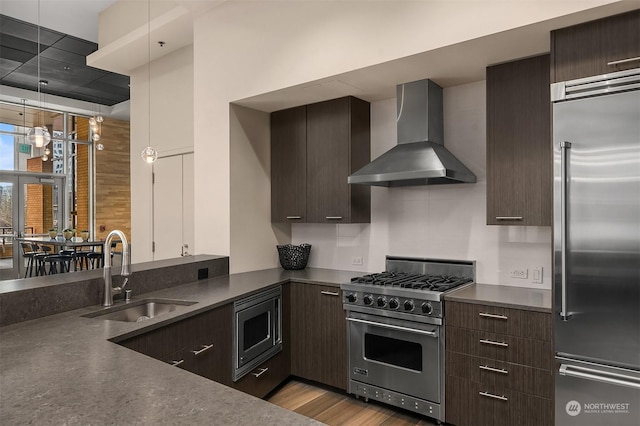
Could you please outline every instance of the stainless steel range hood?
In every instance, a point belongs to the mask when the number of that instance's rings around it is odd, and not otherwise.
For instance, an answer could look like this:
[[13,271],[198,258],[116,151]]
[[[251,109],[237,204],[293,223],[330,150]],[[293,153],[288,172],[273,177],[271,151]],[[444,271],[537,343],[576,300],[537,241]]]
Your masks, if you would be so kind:
[[380,156],[364,167],[348,177],[348,184],[363,184],[388,187],[418,185],[456,183],[476,183],[476,176],[461,162],[443,146],[443,99],[442,88],[429,79],[402,84],[397,86],[397,135],[398,145]]

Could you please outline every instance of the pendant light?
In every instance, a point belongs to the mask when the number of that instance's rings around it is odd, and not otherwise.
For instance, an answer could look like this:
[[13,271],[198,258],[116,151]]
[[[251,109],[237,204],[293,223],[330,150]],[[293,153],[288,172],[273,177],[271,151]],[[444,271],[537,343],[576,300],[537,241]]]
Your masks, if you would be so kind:
[[151,0],[148,0],[148,145],[141,153],[141,158],[148,164],[152,164],[157,160],[158,154],[156,150],[151,146],[151,51],[150,34],[151,30],[150,25],[151,18],[150,9]]
[[100,107],[98,103],[96,103],[96,113],[88,120],[91,133],[91,139],[95,144],[96,149],[100,151],[104,150],[104,145],[98,142],[101,138],[102,124],[104,120],[103,116],[100,113]]
[[40,79],[40,0],[38,0],[38,13],[37,42],[37,66],[38,82],[37,86],[38,90],[38,99],[40,103],[40,125],[34,127],[29,130],[27,138],[28,142],[35,146],[37,148],[41,148],[49,144],[51,140],[51,136],[47,128],[43,123],[43,107],[41,90],[41,86],[48,84],[48,81]]

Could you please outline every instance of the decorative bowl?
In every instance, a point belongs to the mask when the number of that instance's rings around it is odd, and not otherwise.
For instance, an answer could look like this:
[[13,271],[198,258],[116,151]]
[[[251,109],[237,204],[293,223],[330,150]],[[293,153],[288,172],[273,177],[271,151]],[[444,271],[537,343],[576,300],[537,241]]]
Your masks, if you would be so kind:
[[280,263],[283,268],[289,270],[300,270],[306,267],[310,253],[311,245],[304,243],[306,244],[296,245],[289,244],[283,245],[277,245]]

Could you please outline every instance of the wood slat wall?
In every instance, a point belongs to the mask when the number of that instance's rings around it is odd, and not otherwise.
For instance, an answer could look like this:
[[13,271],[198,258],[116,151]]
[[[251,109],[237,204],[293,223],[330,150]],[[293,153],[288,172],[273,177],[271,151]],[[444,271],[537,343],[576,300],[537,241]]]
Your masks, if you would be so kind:
[[102,127],[101,141],[106,148],[102,151],[96,151],[95,160],[95,186],[96,202],[95,206],[96,234],[97,239],[105,238],[108,232],[114,229],[122,230],[131,243],[131,202],[130,179],[130,122],[105,118]]

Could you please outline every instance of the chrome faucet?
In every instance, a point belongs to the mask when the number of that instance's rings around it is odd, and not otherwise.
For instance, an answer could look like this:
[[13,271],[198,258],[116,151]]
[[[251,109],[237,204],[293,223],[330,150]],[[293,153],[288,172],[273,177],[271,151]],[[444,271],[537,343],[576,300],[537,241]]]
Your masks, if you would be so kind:
[[[103,272],[104,284],[104,296],[102,306],[106,307],[113,305],[113,296],[122,293],[129,279],[130,273],[130,261],[129,246],[126,238],[123,232],[119,230],[112,230],[106,237],[103,248],[104,264]],[[124,277],[124,281],[121,287],[112,287],[111,263],[111,242],[114,237],[118,237],[122,244],[122,265],[121,276]]]

